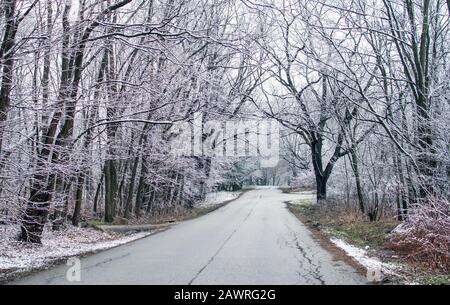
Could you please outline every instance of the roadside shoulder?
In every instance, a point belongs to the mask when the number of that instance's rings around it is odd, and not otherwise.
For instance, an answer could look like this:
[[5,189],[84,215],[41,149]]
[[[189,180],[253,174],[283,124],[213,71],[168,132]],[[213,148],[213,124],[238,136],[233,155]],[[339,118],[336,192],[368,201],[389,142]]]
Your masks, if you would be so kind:
[[[401,269],[400,265],[385,261],[382,257],[377,255],[378,250],[376,245],[381,241],[375,240],[370,245],[363,246],[363,243],[358,238],[357,234],[348,229],[350,233],[346,233],[345,229],[338,230],[334,227],[323,222],[314,210],[314,205],[306,202],[295,203],[291,202],[286,202],[288,210],[300,220],[309,230],[322,247],[334,255],[335,259],[344,261],[353,267],[368,278],[369,282],[380,283],[399,282]],[[372,230],[372,228],[367,228],[367,230]],[[359,231],[352,228],[352,230]]]

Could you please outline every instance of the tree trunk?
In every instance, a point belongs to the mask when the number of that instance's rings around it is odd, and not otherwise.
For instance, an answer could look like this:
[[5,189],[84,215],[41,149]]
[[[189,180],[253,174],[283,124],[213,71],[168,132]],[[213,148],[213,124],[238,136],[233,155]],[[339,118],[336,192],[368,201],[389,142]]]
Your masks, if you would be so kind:
[[317,204],[325,204],[327,200],[327,182],[328,178],[325,178],[321,175],[316,174],[316,188],[317,200]]
[[[41,83],[42,85],[42,107],[49,107],[48,102],[50,94],[49,90],[51,66],[52,34],[52,19],[53,17],[52,0],[47,0],[47,38],[45,44],[45,52],[43,66],[43,71]],[[43,124],[47,129],[48,121],[48,116],[44,113],[41,119]]]
[[10,94],[12,87],[13,70],[14,60],[14,54],[13,49],[15,45],[15,40],[18,26],[18,22],[16,20],[16,0],[10,0],[1,5],[4,5],[6,22],[3,39],[0,51],[0,60],[2,64],[2,75],[0,93],[0,152],[2,151],[3,139],[3,122],[5,122],[7,118],[7,114],[10,104]]
[[[68,197],[69,197],[68,193],[71,187],[71,182],[65,181],[61,178],[59,176],[56,180],[61,180],[59,183],[55,181],[55,186],[53,187],[54,193],[63,194],[61,198],[61,202],[59,205],[55,205],[54,210],[53,217],[54,219],[52,225],[52,230],[56,231],[60,230],[63,226],[67,218],[67,213]],[[50,201],[54,200],[53,199],[53,193],[50,197]]]
[[22,220],[21,231],[21,236],[20,238],[22,241],[34,243],[41,243],[41,237],[44,225],[47,219],[48,213],[47,207],[49,200],[49,193],[45,192],[39,192],[37,187],[33,187],[30,198],[34,204],[27,207],[25,214]]
[[110,223],[114,220],[115,214],[116,205],[117,197],[117,188],[118,190],[115,165],[113,160],[106,160],[104,169],[105,181],[105,222]]
[[133,164],[132,173],[130,180],[130,184],[129,184],[127,196],[125,204],[124,213],[124,218],[128,219],[130,215],[132,206],[132,200],[134,191],[135,179],[136,181],[137,170],[139,162],[139,157],[136,157]]
[[356,153],[354,149],[352,149],[350,153],[350,159],[355,178],[355,180],[357,192],[358,201],[360,210],[364,215],[365,213],[365,208],[363,195],[360,177],[359,170],[358,161]]
[[102,174],[99,183],[98,183],[94,198],[93,207],[93,212],[96,213],[98,212],[98,207],[99,197],[103,183],[104,177],[104,169],[102,169]]
[[323,170],[322,157],[322,142],[320,139],[310,144],[312,162],[314,170],[315,178],[316,182],[316,186],[317,204],[325,204],[327,199],[327,185],[328,176],[326,176]]
[[400,188],[397,200],[398,200],[398,212],[400,213],[397,217],[401,220],[407,219],[406,218],[408,210],[408,204],[406,196],[407,190],[407,186],[405,180],[405,178],[403,172],[403,168],[401,156],[394,156],[393,160],[394,162],[394,169],[397,173],[399,177],[400,183]]
[[76,193],[75,206],[72,218],[72,223],[74,226],[78,226],[80,221],[80,215],[83,197],[83,193],[84,181],[85,177],[84,173],[80,173],[78,176],[77,182]]

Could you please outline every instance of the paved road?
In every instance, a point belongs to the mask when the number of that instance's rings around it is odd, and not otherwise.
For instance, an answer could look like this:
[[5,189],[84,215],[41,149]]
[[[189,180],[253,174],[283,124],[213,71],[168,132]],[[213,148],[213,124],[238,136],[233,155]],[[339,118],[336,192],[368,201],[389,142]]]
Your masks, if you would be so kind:
[[[169,230],[129,244],[93,255],[82,259],[81,284],[364,284],[367,280],[350,266],[340,261],[334,261],[332,255],[320,247],[305,227],[286,208],[284,201],[295,199],[297,195],[281,194],[277,189],[258,189],[245,194],[239,199],[205,216],[178,224]],[[23,278],[15,284],[68,284],[65,275],[68,267],[64,265]]]

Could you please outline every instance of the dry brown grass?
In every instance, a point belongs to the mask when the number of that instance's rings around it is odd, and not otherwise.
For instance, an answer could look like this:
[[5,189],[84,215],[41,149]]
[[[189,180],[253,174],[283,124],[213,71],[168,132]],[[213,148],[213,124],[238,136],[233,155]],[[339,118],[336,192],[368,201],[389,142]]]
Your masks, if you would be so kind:
[[387,243],[387,247],[401,254],[406,258],[416,264],[426,268],[435,269],[448,273],[450,273],[450,228],[448,220],[434,220],[433,224],[414,226],[407,224],[405,231],[398,233],[392,235],[389,242]]
[[424,202],[409,211],[408,220],[392,235],[388,247],[400,253],[405,257],[416,264],[431,269],[436,269],[444,272],[450,274],[450,203],[447,198],[436,198],[430,197]]
[[326,231],[330,234],[336,237],[342,238],[348,242],[363,247],[367,245],[378,248],[382,247],[387,240],[390,233],[398,224],[398,222],[389,217],[376,222],[371,222],[356,208],[352,206],[327,204],[323,206],[307,204],[301,205],[291,205],[290,208],[293,212],[297,212],[304,216],[307,223],[313,226]]
[[365,218],[363,214],[359,211],[352,207],[348,206],[331,205],[329,206],[322,206],[318,207],[317,212],[317,216],[321,219],[323,223],[334,226],[338,225],[342,225],[355,223],[360,222],[364,222]]

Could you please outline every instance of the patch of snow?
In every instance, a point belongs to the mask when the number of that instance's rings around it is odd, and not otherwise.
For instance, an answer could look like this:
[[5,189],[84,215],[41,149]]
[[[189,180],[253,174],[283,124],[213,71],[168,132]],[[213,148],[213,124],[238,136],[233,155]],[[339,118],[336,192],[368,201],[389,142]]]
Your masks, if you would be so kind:
[[301,205],[306,204],[304,203],[308,201],[312,204],[315,204],[316,200],[316,195],[314,192],[308,191],[303,191],[301,192],[297,192],[289,193],[289,195],[293,195],[297,196],[295,198],[297,199],[289,201],[292,204],[297,204]]
[[61,231],[52,231],[51,228],[46,227],[43,234],[42,245],[29,244],[17,241],[17,238],[20,231],[17,226],[0,226],[0,280],[6,278],[8,274],[24,272],[35,269],[43,268],[54,262],[67,258],[75,256],[80,256],[90,253],[115,247],[144,237],[152,234],[155,232],[142,232],[126,236],[108,232],[103,232],[90,228],[85,228],[69,227]]
[[398,271],[399,267],[391,263],[386,263],[382,261],[375,257],[370,257],[367,251],[354,246],[349,244],[341,239],[335,238],[329,239],[338,247],[345,251],[347,255],[353,258],[367,270],[367,276],[369,280],[374,281],[381,281],[384,274],[385,275],[389,275],[398,276],[397,269]]
[[406,223],[402,223],[398,225],[391,231],[391,234],[403,234],[408,232],[408,229],[405,224]]
[[222,191],[218,192],[212,192],[207,194],[205,200],[198,205],[201,207],[205,207],[215,205],[231,200],[236,199],[241,193],[240,191],[234,192],[225,191]]

